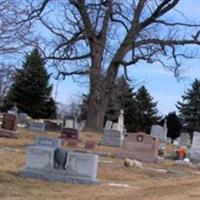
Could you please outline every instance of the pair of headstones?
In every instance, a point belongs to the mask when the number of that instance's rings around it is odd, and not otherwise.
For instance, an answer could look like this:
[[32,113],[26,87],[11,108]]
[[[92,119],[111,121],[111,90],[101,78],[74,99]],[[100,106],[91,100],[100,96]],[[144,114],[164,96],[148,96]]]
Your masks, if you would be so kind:
[[45,180],[55,181],[76,183],[89,184],[96,184],[100,182],[96,179],[98,166],[98,156],[93,154],[86,153],[73,151],[66,149],[61,148],[61,139],[39,138],[34,146],[29,146],[27,149],[27,157],[25,170],[20,173],[24,177],[37,178]]
[[118,122],[116,123],[111,122],[113,121],[107,121],[104,128],[103,133],[102,144],[105,145],[110,146],[119,147],[123,144],[124,136],[124,123],[123,110],[121,110],[118,118]]

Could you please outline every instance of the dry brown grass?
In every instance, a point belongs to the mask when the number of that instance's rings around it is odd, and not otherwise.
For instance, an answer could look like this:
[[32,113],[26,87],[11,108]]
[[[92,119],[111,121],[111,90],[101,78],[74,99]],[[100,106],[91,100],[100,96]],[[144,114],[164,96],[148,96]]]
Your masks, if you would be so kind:
[[[18,150],[18,152],[0,151],[0,200],[55,200],[107,200],[187,200],[200,200],[200,175],[195,174],[198,172],[196,168],[177,166],[171,161],[166,161],[158,165],[152,164],[145,164],[145,167],[165,169],[173,169],[184,173],[184,175],[176,176],[171,173],[162,173],[134,168],[126,168],[122,166],[122,161],[115,158],[115,156],[120,150],[119,148],[115,148],[99,146],[93,152],[110,152],[112,157],[101,157],[100,160],[112,160],[111,164],[99,163],[98,178],[102,180],[102,184],[97,186],[76,185],[72,184],[66,184],[55,182],[46,182],[38,180],[20,178],[17,173],[24,168],[26,156],[26,146],[34,143],[35,137],[39,136],[58,137],[60,133],[46,133],[42,134],[30,132],[24,129],[20,129],[19,139],[12,139],[0,138],[0,148],[5,147],[14,148]],[[86,140],[94,140],[98,142],[100,141],[101,135],[96,133],[81,133],[81,141],[79,148],[83,148]],[[123,187],[117,187],[109,186],[109,183],[114,183],[127,184],[132,187],[127,188]]]

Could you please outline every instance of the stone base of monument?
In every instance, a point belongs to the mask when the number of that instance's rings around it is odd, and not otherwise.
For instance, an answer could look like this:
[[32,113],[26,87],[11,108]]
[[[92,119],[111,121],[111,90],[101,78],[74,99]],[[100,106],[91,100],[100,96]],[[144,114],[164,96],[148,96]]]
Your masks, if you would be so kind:
[[197,149],[192,149],[189,151],[189,155],[190,161],[197,164],[198,163],[200,163],[200,153],[199,149],[195,150]]
[[121,131],[109,129],[104,129],[103,136],[102,140],[101,145],[110,146],[117,147],[121,147],[123,143],[123,139],[124,137],[123,133],[119,132]]
[[87,177],[75,176],[71,176],[73,175],[66,174],[65,170],[61,170],[53,169],[48,172],[46,172],[35,170],[25,170],[20,172],[20,176],[24,178],[29,178],[38,179],[46,181],[55,181],[67,183],[80,184],[92,184],[97,185],[95,184],[100,184],[100,180],[95,179],[91,179]]
[[16,131],[13,131],[5,129],[0,129],[0,137],[12,138],[17,139],[18,138],[17,133]]

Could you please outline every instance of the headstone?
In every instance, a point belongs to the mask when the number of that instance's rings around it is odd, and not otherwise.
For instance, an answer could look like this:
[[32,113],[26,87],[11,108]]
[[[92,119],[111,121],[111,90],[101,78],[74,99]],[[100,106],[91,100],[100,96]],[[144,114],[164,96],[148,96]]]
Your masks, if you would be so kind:
[[48,131],[52,131],[56,132],[61,130],[61,125],[59,125],[55,122],[49,121],[50,120],[46,120],[44,121],[45,125],[45,130]]
[[30,123],[29,129],[30,131],[43,132],[45,131],[45,123],[41,122],[33,121]]
[[26,113],[19,113],[18,116],[20,125],[21,124],[25,124],[26,122],[26,120],[28,116]]
[[77,121],[76,117],[70,116],[65,116],[63,119],[63,128],[72,128],[77,129],[78,127],[77,128],[78,124],[77,126]]
[[148,135],[144,133],[131,133],[133,134],[129,134],[127,137],[126,136],[122,147],[122,151],[119,155],[120,158],[127,158],[135,160],[140,160],[138,161],[153,163],[157,163],[162,160],[158,155],[159,151],[159,139],[150,135]]
[[118,131],[123,132],[124,126],[124,118],[123,114],[124,116],[124,112],[121,108],[120,113],[120,114],[118,118],[118,124],[117,122],[118,126],[117,130],[120,130]]
[[0,130],[0,137],[16,138],[17,138],[17,127],[18,119],[16,115],[9,113],[5,113],[3,117],[2,126]]
[[166,141],[167,139],[165,131],[165,128],[161,127],[163,126],[157,125],[153,125],[151,128],[151,136],[155,137],[163,141]]
[[96,155],[83,153],[75,152],[69,152],[69,155],[68,160],[65,167],[69,174],[70,174],[73,176],[77,176],[89,178],[95,180],[97,175],[98,161],[98,156]]
[[105,129],[112,129],[113,122],[108,120],[107,120],[105,125]]
[[40,146],[45,146],[57,148],[61,148],[62,144],[62,143],[61,139],[53,138],[38,137],[37,139],[36,137],[36,141],[35,145]]
[[17,123],[18,121],[17,116],[12,114],[6,113],[3,118],[2,127],[2,129],[8,129],[6,130],[16,131],[17,129]]
[[102,142],[101,144],[103,145],[116,147],[120,147],[123,143],[124,136],[123,133],[117,130],[105,129],[104,130]]
[[182,134],[181,132],[180,139],[180,145],[184,146],[188,146],[188,148],[191,144],[190,140],[190,136],[189,133],[183,132]]
[[120,147],[122,144],[123,143],[125,130],[124,129],[124,123],[123,110],[120,110],[120,114],[118,118],[118,123],[112,123],[111,121],[107,121],[105,127],[103,131],[103,136],[101,144],[103,145],[116,147]]
[[189,152],[189,156],[191,161],[195,163],[200,163],[200,132],[196,132],[196,130],[193,134],[192,146]]
[[67,149],[55,148],[54,147],[38,145],[36,144],[35,146],[31,146],[27,148],[27,153],[26,166],[24,170],[20,172],[21,177],[26,177],[40,179],[48,181],[57,181],[70,183],[91,184],[98,184],[101,182],[97,180],[98,160],[98,156],[93,154],[86,153],[73,151]]
[[53,169],[54,163],[54,154],[55,148],[44,146],[29,146],[27,150],[27,154],[26,169],[31,169],[40,170],[49,171],[52,167]]
[[69,139],[74,139],[78,140],[79,138],[79,131],[77,129],[71,128],[64,128],[61,133],[61,138],[68,140]]

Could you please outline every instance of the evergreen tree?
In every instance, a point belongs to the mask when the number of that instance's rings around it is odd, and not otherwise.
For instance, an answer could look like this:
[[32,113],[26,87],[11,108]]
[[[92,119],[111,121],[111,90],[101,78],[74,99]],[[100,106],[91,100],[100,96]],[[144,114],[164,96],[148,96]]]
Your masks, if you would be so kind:
[[179,137],[180,135],[182,126],[180,118],[177,116],[176,112],[172,112],[168,114],[166,118],[167,118],[167,130],[168,128],[167,137],[168,137],[172,139],[172,144],[173,142],[173,140]]
[[51,95],[52,89],[52,85],[49,85],[49,79],[50,77],[47,72],[44,65],[45,64],[43,59],[39,53],[38,49],[34,49],[29,56],[27,55],[24,63],[21,69],[18,69],[16,75],[8,93],[4,100],[4,110],[7,110],[12,107],[15,102],[20,111],[26,113],[31,117],[36,119],[41,118],[54,118],[56,114],[56,106],[54,101]]
[[188,130],[192,132],[195,131],[200,131],[200,81],[196,79],[195,80],[192,84],[190,89],[187,89],[182,97],[182,102],[178,101],[176,106],[179,111],[181,119],[182,119],[184,126],[186,126]]
[[147,133],[150,133],[151,126],[159,120],[160,118],[157,113],[158,113],[158,111],[156,107],[157,106],[157,102],[153,102],[153,98],[150,95],[145,87],[146,86],[143,86],[139,88],[136,94],[135,99],[136,103],[135,108],[136,109],[134,113],[135,113],[135,131],[143,131]]

